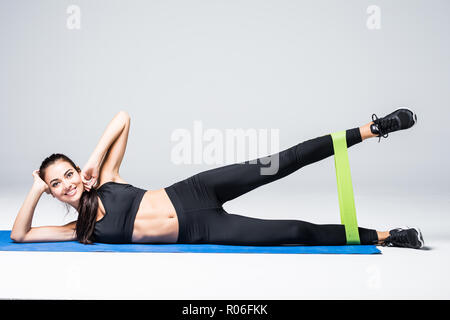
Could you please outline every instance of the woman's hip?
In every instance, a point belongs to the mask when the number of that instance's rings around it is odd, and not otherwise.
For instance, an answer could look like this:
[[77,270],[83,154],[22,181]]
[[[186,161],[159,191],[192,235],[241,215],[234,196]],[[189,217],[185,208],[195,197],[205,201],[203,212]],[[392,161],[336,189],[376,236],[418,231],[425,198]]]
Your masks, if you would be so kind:
[[213,215],[217,215],[223,211],[222,207],[215,197],[213,192],[200,182],[197,174],[186,179],[182,180],[164,188],[174,207],[177,215],[179,228],[177,242],[182,243],[205,243],[207,240],[207,222]]
[[175,183],[165,188],[166,192],[173,204],[176,210],[185,211],[189,211],[198,209],[213,208],[222,208],[221,204],[219,203],[213,190],[207,187],[199,178],[199,173],[188,178]]

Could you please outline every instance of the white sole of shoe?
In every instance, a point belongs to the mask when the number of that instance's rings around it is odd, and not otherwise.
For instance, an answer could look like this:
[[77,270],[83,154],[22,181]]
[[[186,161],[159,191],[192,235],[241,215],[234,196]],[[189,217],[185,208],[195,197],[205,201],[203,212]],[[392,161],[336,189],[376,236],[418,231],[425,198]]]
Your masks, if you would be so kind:
[[413,127],[417,122],[417,116],[415,112],[414,112],[410,109],[406,107],[402,107],[397,109],[393,112],[400,110],[401,109],[405,109],[410,111],[413,115],[413,120],[414,122]]
[[407,226],[406,228],[408,229],[412,229],[416,230],[417,234],[418,234],[418,238],[420,243],[420,247],[418,248],[422,248],[425,244],[425,242],[424,242],[422,233],[420,229],[416,227],[411,227]]

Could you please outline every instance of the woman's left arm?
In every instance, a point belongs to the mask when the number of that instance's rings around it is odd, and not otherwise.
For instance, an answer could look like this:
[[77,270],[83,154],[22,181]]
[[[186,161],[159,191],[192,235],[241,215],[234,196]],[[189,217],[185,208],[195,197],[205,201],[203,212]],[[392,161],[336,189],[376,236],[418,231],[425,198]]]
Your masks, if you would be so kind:
[[[85,168],[96,168],[100,171],[99,176],[101,176],[107,170],[106,174],[113,176],[118,174],[119,168],[125,152],[127,142],[130,123],[130,117],[128,113],[124,111],[119,111],[110,122],[105,130],[93,152],[86,163]],[[100,177],[93,177],[95,180]],[[93,181],[94,184],[97,181]]]

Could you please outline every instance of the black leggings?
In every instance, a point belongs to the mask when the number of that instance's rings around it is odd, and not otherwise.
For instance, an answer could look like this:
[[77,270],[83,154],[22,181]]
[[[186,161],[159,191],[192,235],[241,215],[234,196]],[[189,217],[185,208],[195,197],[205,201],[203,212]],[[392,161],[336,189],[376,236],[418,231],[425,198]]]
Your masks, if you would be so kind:
[[[240,245],[281,245],[286,244],[309,245],[346,245],[345,226],[338,224],[330,224],[320,225],[298,220],[289,220],[261,219],[228,213],[222,208],[223,204],[258,187],[284,177],[307,165],[328,157],[334,154],[333,144],[331,134],[308,140],[275,154],[265,157],[224,166],[201,172],[186,179],[173,184],[165,189],[176,210],[179,224],[179,231],[177,243],[193,244],[198,243]],[[374,244],[378,240],[376,230],[358,227],[361,244]],[[362,141],[359,128],[354,128],[346,130],[347,148]],[[272,167],[270,174],[262,174],[268,167]]]

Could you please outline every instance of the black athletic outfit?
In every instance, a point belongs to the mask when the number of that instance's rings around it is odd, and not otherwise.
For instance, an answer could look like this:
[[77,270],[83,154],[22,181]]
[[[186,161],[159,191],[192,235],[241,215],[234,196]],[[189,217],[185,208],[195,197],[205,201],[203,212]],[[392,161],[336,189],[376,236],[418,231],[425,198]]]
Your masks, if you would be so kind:
[[[304,166],[328,157],[334,154],[332,135],[328,134],[317,138],[305,141],[273,155],[261,158],[216,168],[199,173],[173,184],[165,189],[176,210],[179,226],[178,243],[195,244],[193,243],[243,245],[275,245],[290,244],[313,245],[346,245],[345,226],[338,224],[319,225],[299,220],[260,219],[229,213],[222,208],[223,204],[262,185],[275,181],[292,173]],[[116,243],[131,243],[135,217],[146,190],[127,184],[112,182],[106,182],[96,190],[105,208],[106,214],[94,227],[94,239],[99,242]],[[360,244],[374,244],[378,240],[376,231],[359,227]],[[362,141],[358,127],[346,131],[347,148]],[[262,169],[272,167],[269,160],[278,161],[278,171],[273,174],[262,174]],[[277,160],[271,156],[279,156]]]
[[96,242],[113,243],[131,243],[135,218],[141,201],[144,195],[147,190],[132,186],[131,184],[126,184],[109,181],[103,184],[97,189],[97,193],[100,198],[105,209],[105,215],[95,223],[93,235]]
[[[260,219],[229,213],[222,208],[223,204],[260,186],[272,182],[288,175],[304,166],[326,158],[334,154],[333,144],[331,134],[323,136],[308,140],[275,154],[279,156],[278,170],[275,174],[267,175],[261,174],[261,169],[270,167],[269,160],[270,156],[216,168],[196,174],[186,179],[173,184],[165,189],[176,210],[179,223],[179,233],[177,243],[199,243],[239,245],[274,245],[291,244],[314,245],[346,245],[345,225],[335,224],[320,225],[298,220]],[[360,244],[375,244],[378,239],[376,231],[359,227]],[[346,130],[347,148],[362,141],[359,128]]]

